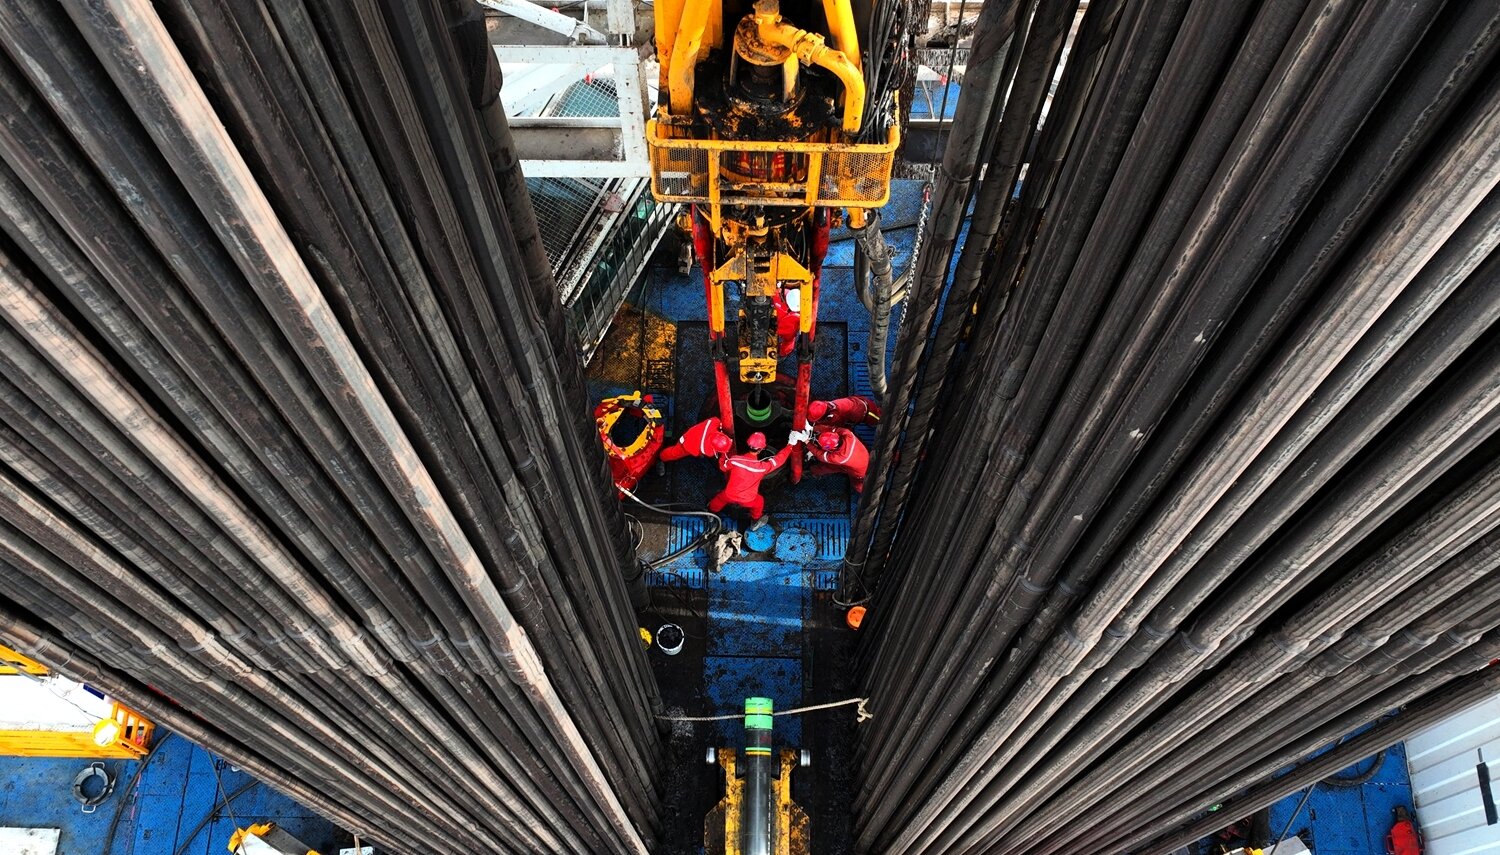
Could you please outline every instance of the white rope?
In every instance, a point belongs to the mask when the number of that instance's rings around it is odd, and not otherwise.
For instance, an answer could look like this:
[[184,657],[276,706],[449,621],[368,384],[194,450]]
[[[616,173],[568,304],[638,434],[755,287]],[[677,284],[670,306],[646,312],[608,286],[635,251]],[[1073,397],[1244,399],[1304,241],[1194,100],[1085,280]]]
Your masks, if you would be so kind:
[[[809,712],[857,704],[857,721],[861,723],[874,717],[865,706],[869,699],[856,697],[845,700],[772,712],[773,717],[796,715]],[[661,720],[676,722],[710,722],[734,720],[745,718],[744,712],[714,716],[676,716],[660,715],[656,717]]]

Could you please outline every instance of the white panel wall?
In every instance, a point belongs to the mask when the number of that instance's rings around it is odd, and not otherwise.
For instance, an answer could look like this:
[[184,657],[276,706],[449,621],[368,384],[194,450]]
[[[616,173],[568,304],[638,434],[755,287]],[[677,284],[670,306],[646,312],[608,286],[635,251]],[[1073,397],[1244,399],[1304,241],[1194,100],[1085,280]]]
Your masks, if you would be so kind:
[[0,829],[0,855],[57,855],[60,838],[60,829],[23,828],[5,827]]
[[1477,768],[1482,759],[1488,765],[1496,799],[1500,799],[1500,697],[1496,697],[1414,736],[1406,742],[1418,822],[1427,837],[1427,855],[1500,855],[1500,824],[1487,825]]

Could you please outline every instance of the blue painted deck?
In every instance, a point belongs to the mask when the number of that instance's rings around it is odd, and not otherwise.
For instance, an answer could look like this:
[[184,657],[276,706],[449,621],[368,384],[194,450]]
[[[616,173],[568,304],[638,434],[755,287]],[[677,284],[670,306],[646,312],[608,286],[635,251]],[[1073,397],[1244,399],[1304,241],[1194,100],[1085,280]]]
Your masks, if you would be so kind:
[[[778,708],[829,700],[828,689],[805,672],[815,652],[804,648],[813,632],[848,632],[829,624],[842,613],[828,607],[826,593],[836,586],[838,563],[846,547],[856,498],[839,479],[806,479],[800,485],[766,489],[768,515],[778,534],[773,548],[734,558],[717,573],[705,578],[702,552],[680,558],[647,578],[655,588],[673,587],[704,606],[704,631],[671,660],[653,651],[669,704],[678,699],[688,715],[735,712],[748,694],[772,696]],[[602,348],[592,371],[591,391],[600,397],[641,388],[653,393],[666,414],[672,438],[707,414],[702,408],[711,391],[702,270],[683,275],[664,264],[653,267],[627,310],[632,323],[665,323],[676,330],[671,366],[648,366],[643,350],[624,349],[619,360],[640,365],[604,364],[611,354]],[[1321,785],[1288,831],[1309,843],[1317,855],[1381,855],[1394,804],[1410,804],[1410,786],[1402,750],[1390,751],[1378,776],[1360,788],[1336,790]],[[869,392],[864,349],[868,334],[868,315],[852,292],[853,245],[847,234],[835,231],[825,262],[813,386],[814,398]],[[722,483],[720,472],[708,461],[689,459],[670,465],[665,476],[648,475],[639,492],[650,500],[701,508]],[[881,214],[898,276],[909,265],[921,201],[920,182],[895,182],[891,205]],[[705,742],[737,746],[741,738],[738,722],[723,722],[693,731],[696,758]],[[784,745],[821,744],[799,721],[777,719],[777,739]],[[702,531],[699,521],[678,517],[663,541],[667,549],[676,549]],[[1301,794],[1278,803],[1271,813],[1271,833],[1281,832]],[[823,816],[812,810],[815,836],[837,805],[825,804]],[[843,840],[833,839],[821,852],[845,851]],[[955,86],[946,107],[950,115],[958,100]],[[862,428],[857,431],[868,445],[875,431]],[[933,87],[934,105],[941,104],[942,87]],[[670,851],[693,852],[697,848],[679,845]],[[914,114],[926,112],[921,98]],[[655,602],[677,602],[664,595]],[[888,345],[894,351],[895,329]]]
[[[1294,814],[1306,791],[1302,791],[1277,803],[1270,811],[1270,828],[1275,835],[1290,826],[1288,834],[1300,837],[1316,855],[1374,855],[1385,852],[1385,838],[1392,824],[1393,809],[1399,804],[1415,814],[1404,744],[1395,747],[1385,753],[1379,770],[1369,782],[1352,789],[1319,784],[1299,813]],[[1338,774],[1338,778],[1351,778],[1370,770],[1372,761],[1368,759]]]
[[[687,715],[736,712],[746,696],[771,696],[778,710],[848,697],[846,657],[853,640],[829,598],[849,536],[849,520],[858,499],[843,477],[806,478],[798,485],[766,486],[767,514],[777,536],[764,549],[739,556],[706,577],[702,551],[679,558],[648,577],[655,590],[653,601],[669,614],[685,597],[704,618],[684,624],[690,634],[683,653],[674,658],[652,651],[668,705]],[[713,388],[701,268],[683,276],[665,263],[652,268],[591,365],[591,392],[598,397],[641,389],[652,393],[665,414],[671,438],[703,418]],[[870,393],[866,359],[869,316],[853,292],[853,245],[846,231],[836,230],[824,263],[812,390],[815,400]],[[799,774],[797,797],[813,814],[814,851],[834,855],[847,851],[847,776],[851,763],[853,710],[820,713],[818,719],[777,718],[776,743],[814,751],[814,769]],[[676,741],[683,768],[698,792],[667,808],[679,837],[666,850],[671,853],[699,852],[701,820],[720,784],[700,760],[706,745],[740,746],[743,725],[731,720],[682,730]],[[702,508],[722,484],[722,475],[710,461],[690,459],[668,465],[665,475],[649,474],[637,492],[649,501]],[[922,198],[920,182],[898,182],[882,222],[898,274],[909,266]],[[647,553],[674,551],[702,531],[699,521],[678,517],[670,530],[648,537]],[[647,328],[672,330],[671,365],[646,351]],[[855,430],[868,445],[874,429]],[[793,374],[796,360],[787,359],[781,370]],[[683,598],[661,592],[676,587]],[[887,347],[894,352],[894,328]]]
[[[326,855],[336,855],[340,843],[331,823],[179,737],[164,741],[132,793],[124,790],[140,764],[133,761],[104,761],[117,780],[116,792],[92,814],[83,814],[70,789],[73,778],[89,761],[57,758],[0,758],[0,826],[61,828],[59,854],[68,855],[224,855],[235,827],[270,820]],[[233,794],[248,784],[253,785],[199,831],[194,829],[223,803],[219,780],[225,793]],[[112,847],[105,849],[109,826],[117,810],[122,814]]]

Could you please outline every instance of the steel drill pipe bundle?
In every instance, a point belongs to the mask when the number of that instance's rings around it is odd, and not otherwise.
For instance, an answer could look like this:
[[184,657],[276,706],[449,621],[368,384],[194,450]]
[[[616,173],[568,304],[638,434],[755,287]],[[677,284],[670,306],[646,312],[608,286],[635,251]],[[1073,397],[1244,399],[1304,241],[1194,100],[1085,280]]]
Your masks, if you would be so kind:
[[0,147],[0,638],[61,671],[101,686],[393,852],[651,852],[661,763],[655,686],[636,636],[631,604],[643,585],[586,414],[582,378],[498,101],[498,69],[477,11],[464,2],[138,0],[23,1],[0,8],[0,105],[8,117]]
[[[1249,785],[1261,799],[1276,773],[1400,707],[1430,711],[1483,676],[1500,622],[1495,477],[1500,425],[1500,12],[1490,5],[1426,0],[1384,4],[1274,0],[1257,3],[1091,1],[1062,51],[1054,38],[1081,5],[1036,0],[980,18],[975,45],[1014,32],[997,85],[965,88],[955,123],[954,180],[939,184],[933,215],[974,198],[974,223],[956,265],[940,231],[919,261],[884,425],[851,542],[846,594],[871,597],[859,667],[878,717],[862,729],[856,827],[862,853],[1119,853],[1144,847]],[[1059,81],[1043,116],[1035,81]],[[1380,733],[1409,733],[1417,715]]]

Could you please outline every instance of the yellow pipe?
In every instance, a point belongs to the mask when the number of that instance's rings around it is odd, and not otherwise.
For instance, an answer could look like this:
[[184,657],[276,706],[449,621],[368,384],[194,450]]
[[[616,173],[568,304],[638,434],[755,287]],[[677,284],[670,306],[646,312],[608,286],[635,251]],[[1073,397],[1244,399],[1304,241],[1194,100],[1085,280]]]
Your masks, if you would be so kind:
[[833,46],[847,57],[851,63],[857,67],[861,67],[861,55],[857,29],[855,24],[852,7],[850,0],[823,0],[823,7]]
[[[841,51],[828,47],[822,36],[790,25],[781,18],[778,0],[756,0],[754,16],[758,36],[763,42],[788,48],[805,63],[822,67],[835,75],[843,84],[843,130],[851,135],[861,129],[866,85],[860,67]],[[676,95],[674,90],[674,113]]]
[[725,330],[724,286],[720,280],[712,279],[710,289],[711,298],[709,310],[709,328],[716,335],[722,334]]
[[654,7],[654,17],[657,49],[660,62],[658,87],[664,89],[669,89],[668,75],[679,23],[682,16],[684,0],[656,0]]
[[711,4],[710,0],[685,0],[681,20],[671,47],[669,78],[669,101],[672,115],[682,117],[691,115],[695,82],[695,68],[708,21]]

